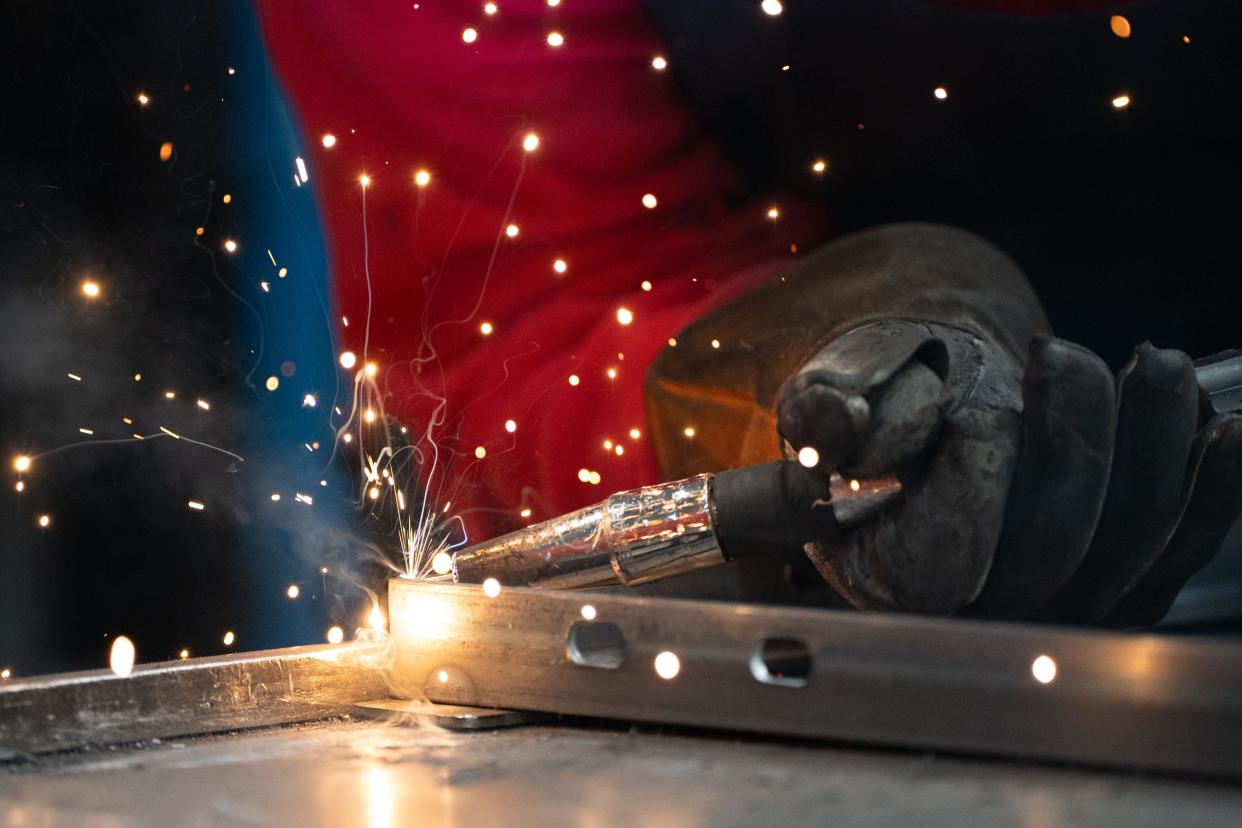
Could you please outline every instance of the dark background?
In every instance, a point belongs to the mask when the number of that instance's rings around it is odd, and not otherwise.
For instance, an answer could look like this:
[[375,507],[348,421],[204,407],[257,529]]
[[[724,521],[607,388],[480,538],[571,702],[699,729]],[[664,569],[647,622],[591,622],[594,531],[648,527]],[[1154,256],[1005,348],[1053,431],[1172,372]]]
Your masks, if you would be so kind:
[[[113,634],[134,638],[142,661],[222,651],[222,632],[235,629],[243,649],[320,640],[328,624],[357,627],[367,599],[354,583],[378,583],[378,569],[367,563],[371,537],[340,459],[305,451],[305,442],[331,440],[326,404],[337,395],[323,259],[311,188],[292,188],[290,159],[304,146],[262,57],[253,7],[245,2],[46,2],[0,4],[0,453],[10,476],[0,496],[0,665],[19,674],[102,666]],[[934,220],[963,226],[997,242],[1032,276],[1058,333],[1096,349],[1116,368],[1144,338],[1200,356],[1242,343],[1242,271],[1238,201],[1242,180],[1242,20],[1235,2],[1148,3],[1124,7],[1134,34],[1124,41],[1108,31],[1108,13],[1015,17],[915,2],[791,2],[779,27],[756,13],[754,0],[647,3],[687,99],[719,133],[756,190],[798,191],[827,201],[837,232],[895,220]],[[102,439],[157,432],[159,425],[242,454],[246,462],[170,439],[81,447],[39,459],[18,495],[10,458],[78,441],[84,425]],[[104,286],[101,299],[88,302],[79,290],[87,276]],[[817,156],[831,163],[822,182],[806,174]],[[235,257],[221,251],[229,236],[249,240]],[[264,248],[292,271],[278,281]],[[313,509],[292,502],[296,490],[315,494]],[[1124,91],[1134,102],[1122,112],[1108,102]],[[319,394],[317,409],[300,408],[303,393]],[[176,147],[169,163],[157,158],[165,140]],[[290,582],[304,591],[296,602],[283,597]],[[282,378],[277,394],[263,388],[268,375]],[[931,97],[937,84],[949,88],[948,101]],[[202,513],[186,509],[191,498],[208,504]]]

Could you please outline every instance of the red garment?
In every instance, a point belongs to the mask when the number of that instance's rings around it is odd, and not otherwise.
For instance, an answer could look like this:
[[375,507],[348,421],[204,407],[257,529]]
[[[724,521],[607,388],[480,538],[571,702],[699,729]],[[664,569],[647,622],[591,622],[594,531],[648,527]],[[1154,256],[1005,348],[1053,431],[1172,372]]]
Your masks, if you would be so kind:
[[[592,0],[550,9],[545,0],[503,0],[493,17],[477,1],[370,4],[277,0],[260,8],[270,52],[313,146],[311,179],[322,200],[339,310],[350,322],[341,332],[344,347],[363,355],[366,313],[361,173],[370,175],[366,206],[373,303],[367,358],[379,363],[386,409],[417,433],[433,408],[424,388],[447,399],[446,424],[434,434],[454,458],[438,494],[468,516],[473,537],[578,508],[614,491],[661,479],[645,430],[642,387],[645,368],[666,341],[696,317],[772,275],[791,255],[791,243],[806,247],[824,237],[824,222],[817,210],[782,199],[729,203],[739,178],[676,97],[671,76],[651,66],[661,47],[645,26],[637,0]],[[408,362],[419,353],[421,331],[429,332],[438,359],[416,371]],[[528,131],[539,135],[538,151],[524,154],[521,141]],[[420,190],[412,178],[420,167],[430,171],[431,183]],[[562,32],[565,45],[555,49],[545,41],[550,31]],[[600,485],[581,482],[580,469],[599,472]],[[632,325],[618,323],[619,307],[633,311]],[[325,132],[338,138],[331,150],[319,144]],[[515,240],[503,234],[510,221],[521,229]],[[463,42],[466,27],[478,30],[475,43]],[[569,265],[563,276],[552,269],[558,257]],[[623,447],[624,455],[604,449],[605,439]],[[645,193],[657,197],[655,209],[643,206]],[[782,213],[776,222],[766,215],[774,203]],[[490,337],[479,332],[485,320],[495,327]]]

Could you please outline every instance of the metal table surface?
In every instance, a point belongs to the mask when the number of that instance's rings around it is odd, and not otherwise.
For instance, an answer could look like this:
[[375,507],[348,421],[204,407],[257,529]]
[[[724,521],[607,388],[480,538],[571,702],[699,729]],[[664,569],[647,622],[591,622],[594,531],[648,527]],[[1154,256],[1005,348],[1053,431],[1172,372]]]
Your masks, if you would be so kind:
[[430,825],[647,826],[976,824],[981,825],[1242,825],[1242,787],[1131,774],[905,752],[877,751],[787,740],[740,738],[709,733],[558,724],[479,732],[450,732],[431,725],[400,726],[374,722],[336,721],[102,751],[58,754],[0,771],[0,826],[85,825],[360,825],[367,826]]

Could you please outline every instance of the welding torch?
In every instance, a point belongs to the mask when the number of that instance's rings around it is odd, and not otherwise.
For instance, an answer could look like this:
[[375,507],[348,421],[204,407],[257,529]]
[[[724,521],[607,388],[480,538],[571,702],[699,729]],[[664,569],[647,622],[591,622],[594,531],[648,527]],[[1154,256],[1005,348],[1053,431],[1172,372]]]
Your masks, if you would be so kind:
[[[454,582],[479,583],[491,577],[506,585],[566,589],[641,584],[724,564],[777,547],[783,548],[836,538],[862,524],[901,495],[901,484],[896,476],[851,481],[791,459],[735,469],[619,492],[596,504],[458,551],[451,562]],[[1233,349],[1195,362],[1201,409],[1206,416],[1242,410],[1242,351]]]

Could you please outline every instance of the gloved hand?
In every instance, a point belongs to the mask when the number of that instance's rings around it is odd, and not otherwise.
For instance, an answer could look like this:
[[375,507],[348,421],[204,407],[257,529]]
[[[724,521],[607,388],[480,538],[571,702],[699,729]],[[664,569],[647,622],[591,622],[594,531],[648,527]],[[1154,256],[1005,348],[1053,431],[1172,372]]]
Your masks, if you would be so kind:
[[[1130,625],[1151,623],[1163,616],[1184,582],[1213,556],[1242,505],[1242,418],[1201,416],[1191,361],[1180,352],[1141,345],[1116,381],[1097,355],[1052,336],[1035,294],[1016,265],[992,245],[964,231],[938,225],[897,223],[843,237],[804,257],[772,281],[693,323],[648,369],[647,398],[652,441],[669,478],[773,460],[792,453],[810,445],[818,452],[820,469],[858,478],[896,473],[904,491],[879,517],[842,537],[806,548],[817,570],[846,601],[861,608]],[[682,435],[688,422],[697,425],[693,441]]]
[[1037,618],[1125,625],[1153,623],[1163,616],[1187,579],[1213,556],[1242,506],[1242,417],[1224,414],[1202,423],[1192,361],[1183,353],[1141,345],[1116,381],[1101,359],[1079,346],[1040,334],[1031,343],[1026,367],[986,334],[937,323],[892,321],[866,324],[831,341],[781,388],[777,401],[778,428],[792,450],[814,446],[823,466],[860,479],[896,471],[903,481],[903,497],[887,513],[839,541],[808,546],[808,555],[837,592],[856,607],[946,613],[960,611],[995,618]]

